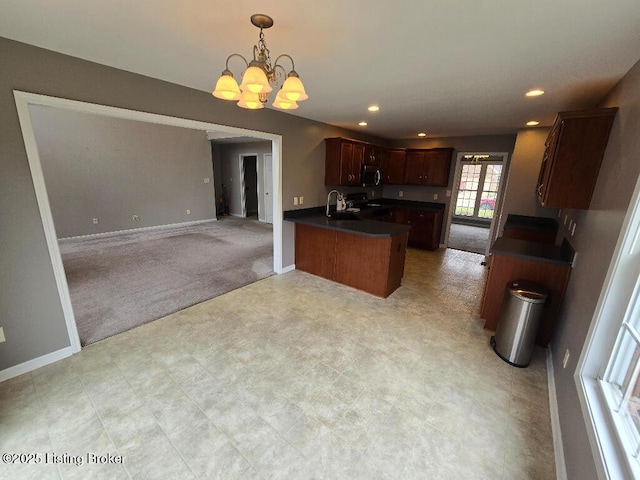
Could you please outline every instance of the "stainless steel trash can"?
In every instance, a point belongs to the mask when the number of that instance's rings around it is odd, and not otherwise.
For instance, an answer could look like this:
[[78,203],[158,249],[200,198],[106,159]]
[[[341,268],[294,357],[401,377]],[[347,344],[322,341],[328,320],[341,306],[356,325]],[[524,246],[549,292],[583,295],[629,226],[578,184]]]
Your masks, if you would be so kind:
[[491,337],[491,344],[495,352],[501,359],[514,366],[523,368],[529,365],[540,321],[548,294],[546,287],[534,282],[523,280],[510,282],[507,286],[495,336]]

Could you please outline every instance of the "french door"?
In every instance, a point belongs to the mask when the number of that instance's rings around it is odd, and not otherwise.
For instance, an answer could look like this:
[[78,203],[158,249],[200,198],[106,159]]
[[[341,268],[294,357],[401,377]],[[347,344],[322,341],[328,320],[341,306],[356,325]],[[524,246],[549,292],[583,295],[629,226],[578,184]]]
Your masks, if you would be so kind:
[[460,183],[457,192],[454,215],[460,217],[492,220],[497,200],[503,166],[502,162],[497,162],[470,160],[463,160],[461,167]]

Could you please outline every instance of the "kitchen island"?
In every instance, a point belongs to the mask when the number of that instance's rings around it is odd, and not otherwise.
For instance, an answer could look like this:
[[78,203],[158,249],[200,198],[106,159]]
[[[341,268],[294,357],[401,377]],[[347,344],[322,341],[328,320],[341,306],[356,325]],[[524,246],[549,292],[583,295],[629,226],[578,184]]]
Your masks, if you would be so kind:
[[295,246],[295,263],[297,269],[385,298],[395,291],[400,285],[403,274],[408,237],[410,226],[362,218],[355,215],[350,219],[335,219],[327,217],[320,209],[310,209],[306,211],[285,212],[284,219],[296,223]]

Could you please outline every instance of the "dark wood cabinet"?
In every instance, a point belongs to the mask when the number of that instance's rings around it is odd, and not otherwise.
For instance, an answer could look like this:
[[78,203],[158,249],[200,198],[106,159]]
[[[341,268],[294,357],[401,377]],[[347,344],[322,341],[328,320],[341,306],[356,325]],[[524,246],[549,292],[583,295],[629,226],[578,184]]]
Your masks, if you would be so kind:
[[413,209],[408,211],[408,224],[412,227],[409,233],[409,245],[416,248],[431,250],[435,250],[439,248],[443,212],[435,211],[417,210]]
[[617,108],[606,108],[595,110],[559,113],[547,138],[544,154],[537,185],[537,195],[541,205],[547,207],[582,209],[588,209],[599,171]]
[[453,149],[444,148],[439,149],[417,150],[407,150],[406,155],[406,162],[404,180],[404,184],[411,185],[436,186],[448,186],[451,161]]
[[361,180],[361,170],[365,154],[365,144],[341,138],[328,138],[324,140],[326,145],[325,166],[325,185],[330,186],[355,186],[360,184]]
[[549,291],[549,297],[546,303],[536,340],[537,345],[546,347],[552,339],[560,309],[571,272],[571,265],[553,263],[493,253],[491,257],[490,268],[483,295],[480,315],[485,321],[484,329],[495,331],[497,327],[507,283],[516,280],[525,279],[537,282],[546,286]]
[[439,248],[442,229],[443,215],[443,211],[420,209],[394,206],[389,208],[383,215],[376,217],[377,220],[412,226],[409,232],[408,243],[411,247],[430,250],[435,250]]
[[382,166],[382,178],[384,184],[403,184],[404,180],[406,160],[406,151],[403,149],[393,149],[387,151],[383,159]]
[[386,237],[372,237],[301,224],[296,224],[295,245],[295,263],[297,269],[368,292],[380,297],[387,297],[400,286],[404,270],[407,241],[407,233]]
[[363,165],[376,166],[381,166],[381,154],[382,148],[375,145],[369,144],[364,144]]

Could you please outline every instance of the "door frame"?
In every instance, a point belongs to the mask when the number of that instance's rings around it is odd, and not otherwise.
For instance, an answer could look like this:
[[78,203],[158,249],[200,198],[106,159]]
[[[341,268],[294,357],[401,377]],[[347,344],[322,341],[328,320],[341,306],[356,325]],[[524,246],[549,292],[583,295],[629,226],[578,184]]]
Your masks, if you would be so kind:
[[468,155],[477,155],[502,156],[503,170],[500,179],[494,212],[490,227],[488,240],[484,255],[487,259],[496,231],[496,226],[499,225],[499,220],[501,213],[507,174],[510,161],[509,152],[504,152],[466,151],[468,152],[457,152],[454,178],[449,205],[449,210],[447,215],[446,230],[444,241],[444,246],[448,248],[451,225],[455,210],[455,200],[458,193],[464,157]]
[[283,262],[282,169],[282,136],[280,135],[188,119],[85,102],[14,90],[14,98],[41,219],[49,254],[66,325],[72,354],[82,350],[60,251],[45,183],[34,131],[29,110],[29,105],[39,105],[111,117],[206,131],[211,130],[241,136],[248,136],[272,141],[273,193],[274,216],[273,231],[273,251],[274,273],[279,274],[284,273]]

